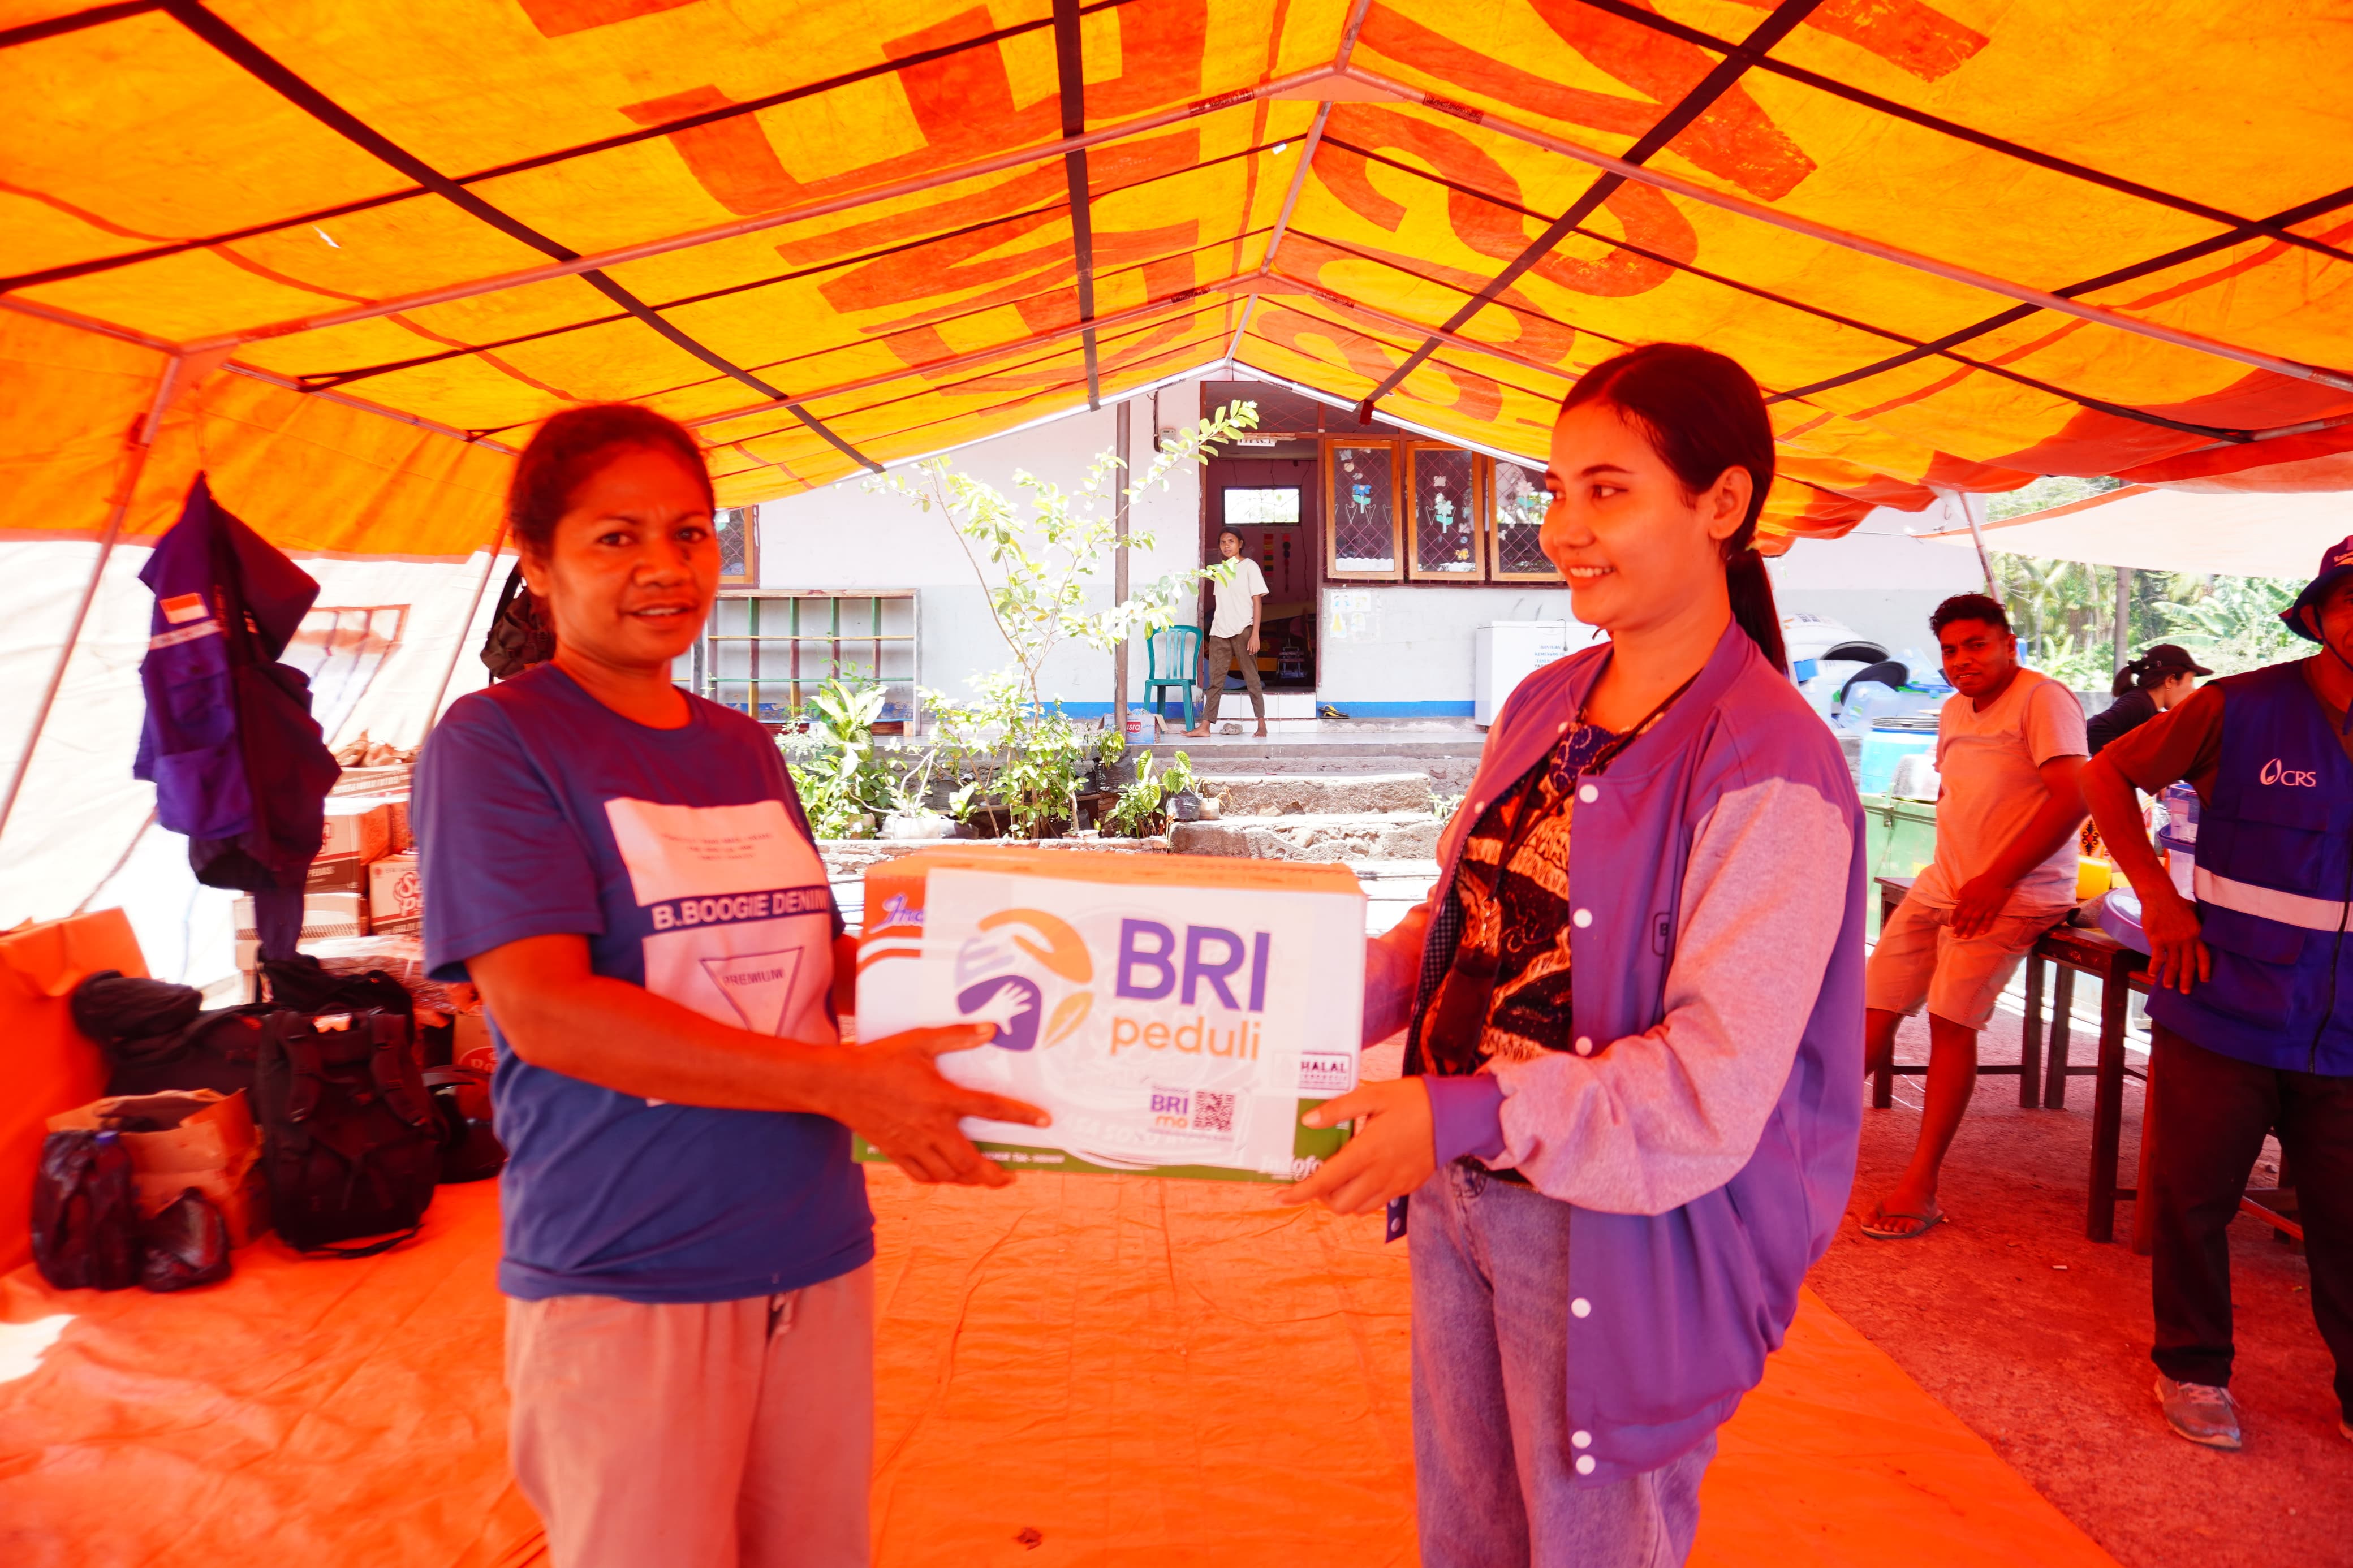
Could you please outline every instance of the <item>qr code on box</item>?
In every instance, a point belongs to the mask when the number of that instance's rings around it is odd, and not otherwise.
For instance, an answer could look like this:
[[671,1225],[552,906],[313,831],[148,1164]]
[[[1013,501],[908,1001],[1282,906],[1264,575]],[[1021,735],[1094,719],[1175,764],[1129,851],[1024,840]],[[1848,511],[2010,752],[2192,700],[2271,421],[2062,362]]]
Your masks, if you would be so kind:
[[1236,1098],[1235,1093],[1201,1090],[1195,1093],[1192,1115],[1193,1127],[1198,1131],[1230,1133],[1233,1130]]

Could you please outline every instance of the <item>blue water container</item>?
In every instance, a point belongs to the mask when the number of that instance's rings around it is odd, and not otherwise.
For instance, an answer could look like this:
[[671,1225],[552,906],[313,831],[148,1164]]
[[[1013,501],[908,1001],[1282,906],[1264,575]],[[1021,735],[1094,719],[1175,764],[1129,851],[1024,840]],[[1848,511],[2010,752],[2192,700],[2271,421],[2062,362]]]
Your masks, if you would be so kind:
[[2200,810],[2200,801],[2194,787],[2186,782],[2178,782],[2165,787],[2159,796],[2170,820],[2168,830],[2174,837],[2193,847],[2197,838]]
[[1886,795],[1892,786],[1897,761],[1905,755],[1933,752],[1937,735],[1934,726],[1923,730],[1901,721],[1876,721],[1863,736],[1859,763],[1859,791],[1864,795]]
[[2166,852],[2168,876],[2177,890],[2186,899],[2194,899],[2194,880],[2195,851],[2194,841],[2179,838],[2169,829],[2160,831],[2156,837],[2157,845]]

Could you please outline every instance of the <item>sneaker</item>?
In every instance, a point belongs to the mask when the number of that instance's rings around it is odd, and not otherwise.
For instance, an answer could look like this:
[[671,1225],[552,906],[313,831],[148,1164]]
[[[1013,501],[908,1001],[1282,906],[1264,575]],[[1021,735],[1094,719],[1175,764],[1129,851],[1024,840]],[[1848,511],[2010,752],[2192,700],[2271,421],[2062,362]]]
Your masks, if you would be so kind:
[[2192,1442],[2212,1447],[2236,1451],[2242,1445],[2242,1435],[2234,1401],[2226,1387],[2176,1382],[2159,1374],[2155,1390],[2168,1423],[2177,1434]]

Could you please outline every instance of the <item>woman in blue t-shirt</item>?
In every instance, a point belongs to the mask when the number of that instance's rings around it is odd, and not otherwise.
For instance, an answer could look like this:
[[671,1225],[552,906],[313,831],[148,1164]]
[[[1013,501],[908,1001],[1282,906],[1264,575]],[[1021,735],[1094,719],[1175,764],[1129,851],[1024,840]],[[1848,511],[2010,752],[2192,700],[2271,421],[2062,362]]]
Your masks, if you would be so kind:
[[806,820],[772,738],[752,719],[681,690],[670,672],[706,622],[721,572],[711,485],[692,437],[667,417],[628,405],[567,410],[543,426],[517,462],[507,507],[525,579],[556,630],[553,660],[452,705],[424,749],[415,786],[428,963],[436,977],[478,984],[497,1041],[496,1125],[511,1153],[502,1185],[512,1458],[520,1485],[544,1520],[558,1568],[649,1563],[865,1563],[872,1418],[872,1223],[849,1142],[853,1126],[919,1181],[1001,1185],[1010,1180],[958,1131],[964,1115],[1045,1122],[1035,1108],[950,1085],[932,1058],[986,1042],[990,1026],[916,1030],[845,1048],[836,1025],[855,965]]

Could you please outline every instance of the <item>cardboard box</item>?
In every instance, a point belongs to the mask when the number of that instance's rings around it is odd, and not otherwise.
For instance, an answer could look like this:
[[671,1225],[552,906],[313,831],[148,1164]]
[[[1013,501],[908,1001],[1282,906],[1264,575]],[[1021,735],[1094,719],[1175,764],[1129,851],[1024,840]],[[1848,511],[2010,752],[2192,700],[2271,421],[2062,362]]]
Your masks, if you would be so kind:
[[[306,943],[314,940],[364,935],[369,931],[366,894],[357,891],[345,893],[305,893],[300,939]],[[237,898],[235,906],[236,936],[242,941],[258,938],[254,900],[249,895]]]
[[[865,872],[867,927],[860,943],[857,1034],[869,1041],[913,1027],[987,1019],[1000,1026],[991,1044],[938,1058],[952,1080],[1040,1105],[1055,1117],[1049,1130],[967,1119],[964,1130],[986,1153],[1013,1168],[1289,1182],[1310,1173],[1345,1141],[1345,1130],[1313,1131],[1298,1124],[1305,1109],[1355,1088],[1361,1037],[1366,899],[1346,867],[1186,855],[1145,858],[1046,850],[941,848],[876,864]],[[860,1141],[860,1158],[881,1157]]]
[[269,1228],[267,1190],[259,1161],[259,1142],[247,1094],[241,1089],[226,1097],[208,1089],[102,1099],[47,1118],[48,1131],[101,1130],[127,1120],[166,1124],[161,1131],[119,1132],[131,1159],[138,1204],[142,1216],[154,1215],[193,1185],[221,1209],[233,1247],[242,1246]]
[[367,867],[374,862],[364,861],[356,856],[321,856],[313,860],[307,871],[304,889],[307,897],[332,893],[365,893],[367,889]]
[[364,796],[330,796],[325,803],[325,815],[320,855],[323,857],[355,857],[364,863],[383,857],[390,848],[391,810],[383,801]]
[[411,934],[420,932],[422,905],[417,858],[413,853],[392,854],[371,863],[367,868],[368,911],[371,931],[379,934]]
[[491,1073],[496,1069],[496,1049],[485,1015],[479,1011],[461,1012],[453,1015],[452,1065]]

